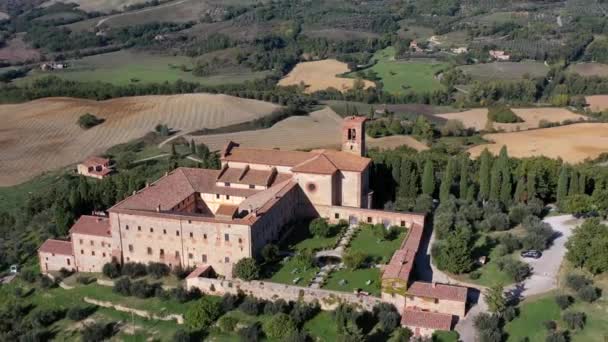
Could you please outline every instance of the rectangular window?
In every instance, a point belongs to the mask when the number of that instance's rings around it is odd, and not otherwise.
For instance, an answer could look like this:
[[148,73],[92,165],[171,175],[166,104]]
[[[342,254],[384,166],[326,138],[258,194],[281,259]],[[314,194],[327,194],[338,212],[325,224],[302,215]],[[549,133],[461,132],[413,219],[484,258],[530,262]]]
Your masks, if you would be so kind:
[[193,254],[191,253],[188,254],[189,259],[193,259]]
[[80,244],[83,244],[83,242],[84,244],[83,239],[81,239],[79,240]]
[[151,247],[147,247],[147,253],[148,255],[152,255],[152,248]]
[[227,200],[230,199],[230,195],[226,195],[226,198]]
[[205,263],[207,262],[207,256],[208,255],[204,254],[202,256],[202,262]]
[[238,243],[242,243],[242,238],[239,238],[238,241]]
[[91,254],[93,256],[95,256],[95,251],[92,251]]
[[129,225],[126,225],[125,228],[125,230],[129,230]]
[[163,229],[163,234],[165,234],[166,236],[167,232],[166,229]]
[[101,244],[102,247],[105,247],[105,242],[102,241]]
[[67,258],[66,261],[67,261],[67,265],[70,266],[71,264],[71,262],[69,258]]
[[81,250],[81,254],[84,254],[84,250]]
[[189,234],[190,238],[193,238],[193,232],[190,232]]
[[216,194],[216,199],[219,199],[220,198],[220,194]]
[[92,246],[94,246],[94,242],[92,239],[90,242],[91,247]]
[[405,221],[402,220],[400,223],[401,228],[402,227],[405,227]]
[[334,219],[339,219],[340,216],[339,213],[335,213],[334,217],[336,218]]
[[203,237],[206,241],[207,237],[207,234],[203,234]]
[[106,256],[106,253],[104,253],[106,252],[102,253],[102,255],[105,259]]
[[225,182],[224,185],[224,186],[229,187],[230,187],[230,183],[229,182]]
[[153,234],[154,230],[151,226],[149,230],[151,234],[152,232]]
[[141,226],[138,226],[138,231],[141,231]]
[[163,257],[164,255],[164,249],[160,249],[160,256]]
[[175,251],[175,257],[178,258],[180,257],[180,255],[179,251]]
[[367,217],[367,222],[370,223],[372,222],[372,218],[371,217]]
[[255,189],[255,185],[254,184],[250,184],[249,187],[249,189]]
[[229,241],[229,234],[225,234],[224,237],[225,241]]
[[176,231],[176,236],[180,236],[180,232],[178,231]]
[[134,248],[133,249],[133,245],[129,244],[128,247],[129,252],[133,252]]
[[230,258],[229,257],[225,257],[224,261],[226,262],[224,263],[229,263],[230,262]]

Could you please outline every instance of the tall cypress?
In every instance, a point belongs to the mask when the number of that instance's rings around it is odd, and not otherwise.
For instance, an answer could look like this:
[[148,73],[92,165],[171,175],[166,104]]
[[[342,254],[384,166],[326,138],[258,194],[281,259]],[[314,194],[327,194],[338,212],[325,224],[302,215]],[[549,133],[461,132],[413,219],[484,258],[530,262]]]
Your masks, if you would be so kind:
[[501,180],[502,181],[500,193],[500,201],[506,206],[504,207],[508,207],[511,201],[512,197],[512,180],[511,173],[508,171],[502,173]]
[[525,178],[523,177],[519,177],[516,187],[514,197],[514,201],[517,202],[523,202],[527,199],[526,192],[526,185]]
[[440,201],[444,202],[448,200],[450,195],[452,185],[454,176],[453,177],[454,162],[452,157],[448,161],[446,168],[441,181],[440,190]]
[[460,176],[459,191],[459,198],[464,200],[467,196],[469,183],[469,177],[468,173],[469,169],[468,157],[464,156],[461,160]]
[[490,185],[490,190],[489,199],[494,201],[499,200],[501,187],[501,175],[500,164],[497,162],[495,162],[492,168],[491,174]]
[[580,174],[579,175],[579,187],[578,189],[580,194],[585,194],[587,186],[586,185],[586,175],[582,173]]
[[431,159],[427,159],[425,163],[423,171],[422,184],[422,190],[423,194],[426,194],[432,196],[435,190],[435,181],[434,176],[433,163]]
[[558,204],[563,202],[563,200],[567,197],[568,193],[568,171],[566,167],[567,166],[562,165],[560,169],[560,170],[557,187],[556,198]]
[[570,196],[575,195],[579,193],[579,184],[578,173],[574,168],[571,172],[571,174],[568,191],[568,196]]
[[479,196],[481,200],[485,200],[489,199],[490,192],[491,176],[491,171],[492,157],[490,153],[487,149],[484,149],[480,156],[479,184]]
[[531,170],[529,170],[526,181],[527,189],[527,200],[537,197],[536,188],[536,175],[535,171]]

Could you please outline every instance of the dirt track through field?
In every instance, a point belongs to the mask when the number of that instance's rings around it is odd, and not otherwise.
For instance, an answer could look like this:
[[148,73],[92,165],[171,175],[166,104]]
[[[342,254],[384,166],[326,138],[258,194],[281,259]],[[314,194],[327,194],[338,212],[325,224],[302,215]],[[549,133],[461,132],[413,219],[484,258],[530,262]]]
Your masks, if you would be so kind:
[[[309,93],[330,88],[334,88],[340,91],[344,91],[353,88],[356,79],[338,77],[337,75],[346,73],[350,71],[347,64],[333,59],[300,63],[285,77],[279,81],[279,85],[284,86],[299,85],[303,82],[307,87],[305,92]],[[374,82],[364,80],[364,87],[366,88],[375,86]]]
[[591,96],[586,96],[585,99],[588,105],[589,105],[589,109],[594,112],[599,112],[608,109],[608,95],[595,95]]
[[[492,127],[497,130],[503,130],[506,132],[514,132],[520,130],[525,130],[538,128],[541,120],[554,123],[560,123],[566,120],[571,120],[575,121],[587,119],[586,117],[572,112],[565,108],[541,107],[537,108],[512,108],[512,111],[524,121],[510,124],[493,122]],[[488,108],[477,108],[461,112],[438,114],[434,115],[447,120],[451,119],[463,121],[462,122],[466,128],[473,128],[477,130],[482,130],[486,129]]]
[[509,155],[516,157],[545,156],[551,158],[562,158],[565,162],[575,163],[580,162],[588,158],[596,158],[602,153],[608,152],[608,123],[581,123],[557,127],[518,132],[489,134],[483,136],[484,139],[495,142],[491,144],[487,144],[476,146],[468,150],[472,156],[477,157],[486,148],[494,154],[498,154],[502,146],[507,146]]
[[[164,123],[174,130],[189,130],[207,128],[217,128],[249,121],[267,115],[280,108],[274,104],[222,95],[202,94],[186,94],[166,96],[146,96],[114,99],[100,102],[89,100],[66,98],[47,98],[20,104],[0,106],[0,186],[8,186],[20,183],[42,172],[59,168],[75,163],[91,155],[102,153],[109,147],[138,138],[153,130],[157,124]],[[87,130],[81,129],[77,124],[78,118],[87,112],[106,120],[103,124]]]
[[[221,150],[230,140],[248,147],[269,148],[277,148],[285,150],[290,150],[320,148],[332,148],[339,149],[341,144],[341,128],[342,118],[329,108],[329,106],[305,116],[295,116],[284,120],[267,129],[221,134],[198,136],[184,136],[188,140],[193,139],[198,143],[202,142],[209,146],[211,150]],[[377,147],[383,149],[406,145],[420,151],[429,147],[408,136],[392,136],[376,139],[368,138],[368,148]]]

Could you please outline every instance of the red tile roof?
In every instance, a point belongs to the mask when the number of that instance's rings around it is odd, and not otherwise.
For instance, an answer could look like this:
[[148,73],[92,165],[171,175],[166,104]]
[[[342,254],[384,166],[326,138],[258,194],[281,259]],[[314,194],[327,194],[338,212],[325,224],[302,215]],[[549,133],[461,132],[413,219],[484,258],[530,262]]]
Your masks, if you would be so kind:
[[406,238],[402,243],[401,247],[393,255],[389,263],[385,268],[382,279],[391,279],[395,278],[403,280],[404,282],[408,282],[414,265],[416,255],[421,241],[424,228],[422,225],[414,223],[411,227]]
[[73,252],[72,243],[69,241],[65,241],[52,239],[48,239],[40,246],[38,250],[39,252],[56,254],[69,256],[73,256]]
[[96,216],[82,215],[70,229],[70,233],[75,234],[93,235],[97,236],[110,237],[111,235],[111,228],[109,219],[106,217]]
[[221,204],[218,208],[215,213],[215,216],[219,216],[227,218],[233,218],[235,213],[238,209],[238,206],[234,205]]
[[436,330],[451,330],[452,324],[452,315],[432,312],[429,312],[411,309],[405,309],[402,315],[401,325],[411,327],[415,327],[428,328]]
[[110,160],[110,159],[99,157],[89,157],[89,158],[82,162],[82,164],[88,167],[90,166],[105,165],[109,164]]
[[207,265],[202,265],[200,266],[199,266],[195,269],[186,277],[187,279],[196,278],[205,273],[211,266]]
[[[226,167],[220,171],[217,181],[220,182],[224,182],[240,184],[250,184],[267,187],[280,175],[276,173],[276,169],[270,170],[256,170],[248,167],[244,168]],[[288,174],[280,174],[283,176],[292,177]]]
[[462,302],[466,302],[468,289],[465,287],[445,284],[414,281],[408,288],[406,293],[418,296],[432,298]]
[[290,170],[293,172],[309,173],[326,174],[330,175],[335,173],[339,169],[325,156],[321,154],[313,158],[295,166]]
[[344,119],[344,122],[351,121],[358,122],[362,122],[367,121],[367,117],[363,116],[349,116]]

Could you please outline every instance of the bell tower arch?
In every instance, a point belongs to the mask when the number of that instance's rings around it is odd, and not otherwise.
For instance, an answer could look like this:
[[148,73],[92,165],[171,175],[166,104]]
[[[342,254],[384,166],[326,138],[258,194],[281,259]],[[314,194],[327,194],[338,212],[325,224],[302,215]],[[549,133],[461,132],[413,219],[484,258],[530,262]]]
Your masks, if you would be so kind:
[[360,116],[349,116],[344,119],[342,125],[342,151],[351,153],[360,156],[364,156],[366,152],[365,139],[365,123],[367,118]]

